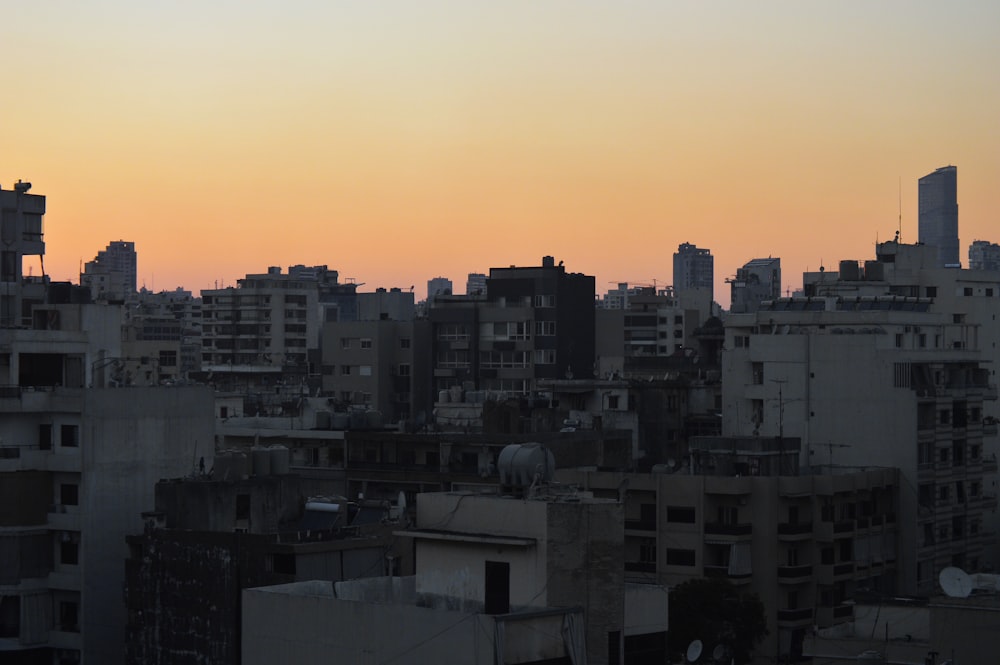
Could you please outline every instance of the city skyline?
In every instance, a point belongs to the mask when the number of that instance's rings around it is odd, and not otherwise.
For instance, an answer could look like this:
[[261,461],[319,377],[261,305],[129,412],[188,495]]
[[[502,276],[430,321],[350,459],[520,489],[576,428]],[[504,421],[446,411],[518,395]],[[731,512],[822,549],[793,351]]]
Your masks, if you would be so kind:
[[197,292],[276,265],[324,264],[371,287],[421,287],[437,274],[461,283],[467,274],[505,265],[538,265],[542,255],[553,255],[572,271],[595,275],[598,294],[620,282],[670,284],[672,252],[684,241],[713,251],[717,299],[728,305],[725,280],[752,257],[782,257],[786,289],[799,287],[802,271],[872,256],[876,240],[892,239],[902,218],[902,241],[917,241],[917,179],[948,163],[960,166],[960,259],[974,239],[992,241],[1000,197],[999,87],[990,69],[1000,52],[989,31],[1000,21],[1000,7],[974,1],[947,8],[928,3],[882,3],[876,6],[812,7],[792,3],[636,4],[625,8],[591,4],[504,5],[437,3],[329,7],[305,2],[290,12],[275,5],[197,7],[198,11],[105,2],[85,7],[7,7],[4,14],[15,30],[2,49],[12,67],[0,134],[5,156],[0,181],[5,190],[21,177],[48,198],[46,273],[58,280],[78,280],[80,267],[114,238],[133,240],[140,257],[138,284],[158,291],[180,286]]

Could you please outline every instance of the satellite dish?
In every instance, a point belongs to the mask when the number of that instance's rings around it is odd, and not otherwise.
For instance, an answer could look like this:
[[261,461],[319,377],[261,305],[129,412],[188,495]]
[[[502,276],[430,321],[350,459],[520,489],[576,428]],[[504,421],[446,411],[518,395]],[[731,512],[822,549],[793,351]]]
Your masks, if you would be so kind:
[[677,464],[676,460],[673,458],[669,458],[666,463],[668,468],[672,470],[676,468]]
[[973,587],[971,579],[967,573],[961,569],[956,567],[945,567],[939,574],[939,584],[946,595],[950,597],[963,598],[968,597],[971,593]]
[[718,643],[713,650],[712,657],[715,662],[720,662],[724,661],[727,649],[724,645]]
[[696,662],[701,655],[703,650],[703,644],[701,640],[695,639],[689,645],[686,652],[686,660],[691,663]]

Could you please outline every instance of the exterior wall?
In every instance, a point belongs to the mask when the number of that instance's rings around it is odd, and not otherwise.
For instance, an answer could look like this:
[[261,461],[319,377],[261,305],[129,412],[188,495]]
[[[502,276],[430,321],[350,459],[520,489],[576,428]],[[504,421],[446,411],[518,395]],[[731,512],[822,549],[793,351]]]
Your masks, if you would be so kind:
[[382,604],[335,600],[332,585],[314,583],[312,590],[285,594],[283,586],[248,589],[243,592],[243,627],[242,648],[244,665],[269,665],[276,662],[292,662],[302,665],[324,665],[332,662],[345,663],[388,662],[417,665],[428,663],[462,663],[470,665],[494,662],[494,636],[496,632],[494,617],[406,605]]
[[140,512],[154,507],[154,489],[157,479],[192,473],[201,457],[210,460],[213,454],[212,398],[208,387],[186,388],[144,388],[91,390],[84,393],[81,426],[80,566],[81,572],[83,653],[85,662],[120,663],[124,657],[122,637],[126,620],[121,591],[124,581],[123,562],[125,535],[143,530]]
[[[897,472],[889,469],[835,475],[786,477],[720,477],[675,473],[633,474],[566,469],[557,471],[557,481],[592,491],[595,496],[616,495],[624,485],[624,570],[627,581],[671,585],[702,577],[720,577],[759,595],[764,603],[770,634],[757,651],[766,658],[787,655],[813,626],[826,627],[852,621],[851,602],[855,588],[865,586],[891,592],[897,554],[896,505],[900,489]],[[841,516],[856,510],[856,518],[842,520]]]

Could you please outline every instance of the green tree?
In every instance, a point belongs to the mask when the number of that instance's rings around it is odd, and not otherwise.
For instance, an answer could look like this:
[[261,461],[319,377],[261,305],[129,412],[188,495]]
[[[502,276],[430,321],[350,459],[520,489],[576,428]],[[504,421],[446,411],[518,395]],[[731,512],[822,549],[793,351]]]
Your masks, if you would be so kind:
[[755,647],[768,633],[764,605],[756,593],[743,592],[725,579],[693,579],[671,588],[669,599],[669,626],[668,641],[670,654],[684,654],[689,644],[696,639],[701,640],[709,657],[714,646],[723,644],[737,664],[750,662]]

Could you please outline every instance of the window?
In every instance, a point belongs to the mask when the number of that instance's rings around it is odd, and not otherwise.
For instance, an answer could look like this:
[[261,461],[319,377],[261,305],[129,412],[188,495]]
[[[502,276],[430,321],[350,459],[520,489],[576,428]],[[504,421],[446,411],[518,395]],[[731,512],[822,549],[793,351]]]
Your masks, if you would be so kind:
[[59,552],[60,552],[59,560],[61,564],[70,565],[78,565],[79,561],[79,544],[73,537],[68,534],[64,534],[63,538],[60,542]]
[[360,341],[360,349],[372,349],[372,340],[369,338],[361,338]]
[[963,290],[963,295],[966,296],[972,296],[973,294],[973,288],[969,287],[965,287]]
[[546,308],[550,308],[555,307],[555,295],[535,295],[534,300],[534,306],[537,308],[545,307]]
[[351,370],[351,366],[349,365],[341,365],[341,375],[351,375],[352,371]]
[[895,347],[900,349],[903,345],[903,334],[899,333],[898,332],[895,336]]
[[925,290],[926,297],[932,298],[937,296],[937,288],[932,286],[928,286]]
[[607,408],[610,410],[615,410],[619,408],[619,395],[608,395],[608,404]]
[[411,368],[410,364],[406,363],[403,363],[398,365],[398,376],[405,377],[410,376]]
[[942,485],[938,487],[938,499],[940,502],[947,503],[949,499],[949,487],[946,485]]
[[372,376],[372,366],[368,365],[360,365],[359,368],[359,376]]
[[556,335],[556,321],[536,321],[536,335],[541,336],[552,336]]
[[40,450],[51,450],[52,446],[52,424],[39,424],[39,433],[38,444]]
[[753,362],[751,366],[752,380],[753,385],[763,385],[764,381],[764,364],[761,362]]
[[60,503],[63,505],[69,505],[74,506],[79,505],[78,492],[78,485],[70,483],[65,483],[60,485]]
[[667,506],[667,521],[674,523],[695,523],[695,507],[677,506]]
[[411,342],[410,338],[400,338],[399,343],[400,341],[400,349],[411,349]]
[[552,349],[536,349],[534,353],[534,363],[538,365],[555,364],[556,360],[556,351]]
[[497,562],[485,560],[484,609],[484,614],[507,614],[510,610],[510,564],[506,562]]
[[341,348],[344,349],[350,349],[352,345],[352,339],[350,338],[342,338],[341,341]]
[[61,632],[79,632],[79,627],[78,612],[79,606],[77,602],[71,601],[59,601],[59,622],[58,627]]
[[667,565],[680,566],[695,566],[696,556],[694,550],[684,549],[678,549],[668,548],[666,553]]
[[78,430],[78,426],[74,425],[61,425],[61,445],[64,447],[79,447]]

